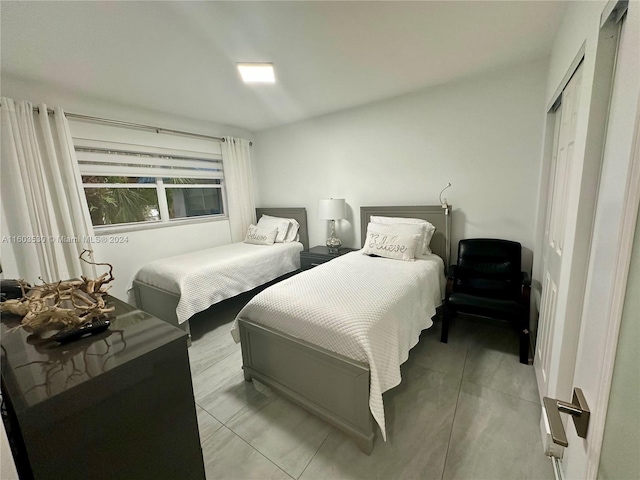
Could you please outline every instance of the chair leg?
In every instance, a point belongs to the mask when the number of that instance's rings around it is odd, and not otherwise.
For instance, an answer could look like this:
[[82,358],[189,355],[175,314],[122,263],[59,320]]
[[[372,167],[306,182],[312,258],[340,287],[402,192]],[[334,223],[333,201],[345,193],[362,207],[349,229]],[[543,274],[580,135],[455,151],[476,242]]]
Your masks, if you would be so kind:
[[528,365],[529,363],[529,338],[530,336],[528,328],[523,328],[520,332],[520,363]]
[[449,324],[452,313],[449,308],[450,307],[445,306],[444,308],[442,320],[441,343],[448,343],[448,336]]

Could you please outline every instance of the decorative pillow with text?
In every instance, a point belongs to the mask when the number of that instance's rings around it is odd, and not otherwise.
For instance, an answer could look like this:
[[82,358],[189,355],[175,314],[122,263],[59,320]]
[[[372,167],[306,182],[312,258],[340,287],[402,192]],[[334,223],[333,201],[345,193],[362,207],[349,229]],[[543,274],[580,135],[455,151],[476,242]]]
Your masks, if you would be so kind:
[[404,224],[416,224],[421,225],[423,229],[423,233],[416,253],[416,257],[423,255],[431,254],[430,243],[433,236],[436,230],[435,226],[428,221],[416,218],[393,217],[377,216],[371,216],[370,221],[377,224],[391,225]]
[[262,245],[272,245],[274,242],[278,233],[278,228],[261,228],[254,225],[250,225],[243,243]]
[[368,225],[366,241],[361,251],[365,254],[406,261],[412,261],[415,257],[417,248],[422,237],[419,233],[412,235],[406,235],[386,233],[377,231],[372,228],[372,224]]

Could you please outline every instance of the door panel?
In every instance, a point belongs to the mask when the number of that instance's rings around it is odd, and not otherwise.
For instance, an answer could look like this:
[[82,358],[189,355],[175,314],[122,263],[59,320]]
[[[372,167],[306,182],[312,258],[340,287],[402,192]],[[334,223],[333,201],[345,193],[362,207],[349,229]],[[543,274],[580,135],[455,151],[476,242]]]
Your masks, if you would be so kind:
[[[611,0],[605,8],[595,52],[585,58],[584,69],[589,72],[589,87],[584,93],[590,90],[586,112],[579,115],[580,77],[575,75],[562,93],[555,162],[550,171],[552,175],[544,240],[539,250],[543,285],[540,312],[540,324],[535,363],[540,395],[570,402],[574,387],[582,389],[591,414],[586,438],[579,437],[569,415],[561,415],[568,441],[568,448],[548,448],[549,452],[563,460],[556,462],[566,479],[596,479],[612,374],[634,230],[640,198],[640,3]],[[543,416],[541,430],[545,439],[549,424]]]
[[540,395],[547,395],[553,358],[557,358],[557,351],[562,345],[558,334],[564,335],[565,324],[563,318],[558,318],[557,309],[559,292],[558,288],[562,267],[566,227],[566,212],[568,203],[575,200],[570,196],[579,194],[571,190],[571,175],[574,169],[573,165],[575,161],[574,148],[578,115],[578,105],[582,74],[582,66],[579,66],[563,91],[560,105],[556,112],[556,119],[558,126],[554,143],[557,147],[552,168],[553,175],[548,204],[547,219],[545,224],[549,226],[544,240],[542,270],[543,282],[539,324],[539,334],[536,346],[535,365]]
[[640,168],[640,146],[634,151],[634,140],[640,142],[640,27],[640,3],[629,1],[629,10],[620,27],[618,52],[598,191],[580,332],[573,385],[582,389],[591,410],[591,418],[587,439],[579,438],[572,424],[567,430],[568,446],[565,450],[563,465],[567,479],[595,478],[603,436],[613,363],[628,271],[632,240],[638,205],[638,182],[629,181]]
[[[541,317],[548,320],[555,311],[557,295],[557,287],[549,275],[546,276],[543,288],[543,305]],[[538,349],[538,357],[536,361],[541,367],[542,380],[546,384],[548,377],[547,373],[549,370],[551,357],[550,354],[550,349]],[[549,345],[553,334],[553,323],[545,320],[540,331],[540,342],[545,345]]]

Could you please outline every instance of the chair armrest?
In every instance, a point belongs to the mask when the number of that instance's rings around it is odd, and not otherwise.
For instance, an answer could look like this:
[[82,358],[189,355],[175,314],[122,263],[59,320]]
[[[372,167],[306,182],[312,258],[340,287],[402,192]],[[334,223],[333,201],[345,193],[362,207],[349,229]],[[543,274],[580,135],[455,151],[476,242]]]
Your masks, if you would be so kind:
[[530,287],[531,285],[531,279],[528,273],[526,272],[521,272],[521,285],[524,287]]

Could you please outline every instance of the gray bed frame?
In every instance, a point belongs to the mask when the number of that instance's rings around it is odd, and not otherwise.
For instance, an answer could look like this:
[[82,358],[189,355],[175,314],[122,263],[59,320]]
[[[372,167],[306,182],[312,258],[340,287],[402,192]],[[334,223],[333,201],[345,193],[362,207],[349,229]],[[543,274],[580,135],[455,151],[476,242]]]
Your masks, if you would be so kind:
[[[242,350],[244,377],[248,382],[255,378],[280,394],[320,417],[352,437],[363,452],[370,454],[373,448],[375,435],[375,425],[369,407],[369,368],[367,364],[350,359],[277,330],[254,323],[246,319],[238,319]],[[437,229],[431,242],[432,251],[444,259],[446,268],[449,262],[450,247],[451,207],[445,209],[439,205],[435,206],[369,207],[361,207],[361,238],[364,243],[367,226],[372,215],[425,219],[433,224]]]
[[[145,283],[134,279],[133,284],[133,290],[137,308],[144,311],[185,331],[190,335],[189,320],[179,324],[176,311],[180,299],[180,295]],[[279,208],[264,208],[256,208],[257,219],[260,219],[263,214],[287,218],[292,218],[298,221],[300,225],[299,231],[300,241],[303,245],[305,250],[309,248],[306,208],[301,207]],[[266,285],[272,284],[292,274],[287,274],[267,283]]]

